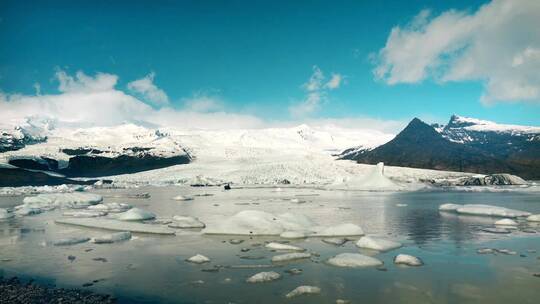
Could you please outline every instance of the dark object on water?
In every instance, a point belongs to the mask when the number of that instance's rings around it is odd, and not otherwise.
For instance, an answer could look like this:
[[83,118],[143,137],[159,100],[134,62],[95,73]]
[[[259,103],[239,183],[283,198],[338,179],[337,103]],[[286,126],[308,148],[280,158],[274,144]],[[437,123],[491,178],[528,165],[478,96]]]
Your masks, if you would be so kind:
[[0,187],[9,187],[32,186],[57,185],[68,184],[90,185],[94,184],[97,180],[74,180],[58,176],[50,175],[46,173],[27,170],[19,168],[0,168]]
[[230,184],[226,184],[224,187],[224,190],[231,190],[231,188]]

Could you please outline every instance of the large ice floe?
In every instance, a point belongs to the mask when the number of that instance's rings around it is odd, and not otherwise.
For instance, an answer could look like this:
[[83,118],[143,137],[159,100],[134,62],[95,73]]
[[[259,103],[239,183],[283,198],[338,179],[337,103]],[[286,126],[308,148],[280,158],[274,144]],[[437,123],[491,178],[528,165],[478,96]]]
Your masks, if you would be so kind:
[[55,223],[62,224],[72,225],[90,228],[96,228],[108,230],[119,231],[126,231],[138,233],[158,234],[169,235],[174,235],[176,232],[176,230],[165,227],[158,225],[146,224],[137,222],[123,221],[118,220],[114,219],[100,218],[63,218],[55,220]]
[[402,246],[402,244],[398,242],[384,239],[366,236],[365,236],[363,237],[362,237],[357,241],[356,246],[360,248],[369,249],[379,251],[387,251],[391,250],[396,249]]
[[264,246],[268,249],[279,251],[297,251],[301,252],[306,250],[303,248],[291,245],[274,242],[271,242],[267,244]]
[[273,256],[271,260],[274,263],[286,263],[292,261],[310,258],[312,254],[308,253],[294,252],[296,253],[290,253]]
[[118,242],[130,240],[132,236],[131,232],[127,231],[122,231],[124,232],[119,232],[92,238],[91,242],[98,244],[105,244]]
[[531,215],[527,217],[527,221],[534,222],[540,222],[540,214],[534,214],[532,215]]
[[89,206],[87,209],[91,210],[104,212],[109,213],[119,213],[124,212],[132,208],[131,205],[123,203],[110,202],[108,203],[102,203],[95,205]]
[[157,216],[153,213],[139,208],[132,208],[125,212],[118,214],[116,218],[119,220],[126,221],[140,221],[153,219]]
[[327,260],[327,264],[334,266],[341,267],[349,267],[353,268],[364,267],[371,267],[383,265],[383,262],[373,257],[368,256],[357,253],[341,253]]
[[0,208],[0,220],[8,219],[13,217],[14,215],[14,214],[10,212],[6,209],[2,208]]
[[25,207],[30,208],[34,208],[44,210],[51,210],[57,208],[65,208],[82,209],[97,204],[103,200],[102,196],[96,194],[76,192],[71,193],[53,193],[41,194],[34,196],[25,197],[23,201],[23,205],[18,206],[15,208],[21,208]]
[[301,214],[287,213],[276,215],[267,212],[252,210],[245,210],[223,220],[211,223],[207,223],[207,227],[202,232],[206,234],[248,235],[284,235],[284,237],[324,236],[352,236],[363,235],[362,229],[358,226],[354,224],[346,223],[335,226],[318,226],[309,218]]
[[510,218],[523,217],[531,215],[529,212],[511,209],[503,207],[489,205],[479,204],[467,204],[463,205],[455,204],[443,204],[439,206],[439,211],[446,211],[455,212],[459,214],[470,215],[501,217]]
[[196,228],[205,228],[206,225],[202,222],[200,221],[196,218],[188,216],[181,216],[177,215],[173,217],[173,221],[167,225],[172,228],[179,228],[183,229]]
[[261,272],[254,275],[250,277],[246,280],[246,282],[251,283],[258,283],[269,282],[277,280],[281,278],[281,276],[279,273],[272,271],[268,272]]
[[398,265],[417,266],[421,266],[425,263],[419,258],[411,255],[405,254],[398,254],[394,259],[394,263]]
[[300,286],[296,288],[290,292],[286,294],[286,298],[292,298],[303,295],[316,294],[320,294],[322,290],[318,287],[314,286],[310,286],[304,285],[305,286]]

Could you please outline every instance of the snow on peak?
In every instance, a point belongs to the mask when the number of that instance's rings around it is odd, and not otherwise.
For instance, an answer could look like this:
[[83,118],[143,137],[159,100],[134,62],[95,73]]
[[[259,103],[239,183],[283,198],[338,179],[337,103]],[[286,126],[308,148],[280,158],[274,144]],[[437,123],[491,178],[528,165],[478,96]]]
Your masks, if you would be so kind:
[[522,133],[530,134],[533,133],[540,133],[540,127],[504,124],[500,124],[490,121],[456,115],[452,115],[449,124],[445,127],[451,129],[458,128],[462,128],[470,131],[489,132],[499,132]]

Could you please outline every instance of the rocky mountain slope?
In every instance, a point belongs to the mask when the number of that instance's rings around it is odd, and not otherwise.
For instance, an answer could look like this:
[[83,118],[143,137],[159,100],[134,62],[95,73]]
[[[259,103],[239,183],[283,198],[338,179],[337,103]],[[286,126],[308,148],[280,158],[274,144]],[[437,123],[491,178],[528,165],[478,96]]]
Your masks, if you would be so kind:
[[340,158],[355,160],[360,163],[374,164],[380,162],[384,162],[388,165],[419,168],[479,173],[507,173],[516,174],[528,179],[540,179],[540,128],[497,124],[492,122],[462,117],[453,115],[446,126],[434,125],[429,125],[416,118],[392,140],[385,144],[373,149],[348,149],[341,154]]

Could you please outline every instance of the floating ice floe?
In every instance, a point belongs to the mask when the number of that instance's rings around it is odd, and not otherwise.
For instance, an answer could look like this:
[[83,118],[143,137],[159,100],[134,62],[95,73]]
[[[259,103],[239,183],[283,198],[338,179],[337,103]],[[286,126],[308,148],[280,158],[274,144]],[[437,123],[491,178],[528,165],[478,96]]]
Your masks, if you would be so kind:
[[277,280],[281,278],[281,276],[279,273],[272,271],[268,272],[261,272],[254,275],[250,277],[246,280],[246,282],[251,283],[258,283],[269,282]]
[[180,201],[189,201],[195,199],[191,196],[178,195],[178,196],[173,197],[173,200]]
[[444,211],[453,211],[459,214],[484,216],[505,217],[511,218],[529,216],[530,214],[529,212],[511,209],[503,207],[489,205],[477,204],[468,204],[464,205],[450,204],[444,204],[439,207],[439,210]]
[[183,229],[194,228],[204,228],[207,226],[202,222],[200,221],[196,218],[188,216],[178,216],[178,215],[173,217],[173,220],[168,226],[172,228],[179,228]]
[[177,232],[173,229],[172,229],[158,225],[154,225],[141,223],[137,222],[121,221],[113,219],[99,218],[64,218],[55,220],[55,223],[72,225],[90,228],[94,228],[110,230],[117,231],[128,231],[138,233],[158,234],[169,235],[173,235]]
[[0,208],[0,220],[8,219],[13,217],[14,215],[14,214],[10,212],[6,209],[2,208]]
[[363,236],[365,237],[362,237],[357,241],[356,246],[360,248],[370,249],[378,251],[387,251],[399,248],[403,245],[402,244],[398,242],[384,239],[371,237],[367,236]]
[[118,214],[117,218],[118,220],[127,221],[138,221],[154,219],[157,216],[153,213],[139,208],[133,208],[125,212]]
[[196,254],[196,255],[191,257],[185,260],[188,262],[197,264],[201,264],[210,262],[210,260],[209,258],[205,256],[200,254]]
[[517,226],[518,224],[517,222],[511,219],[505,218],[506,219],[502,219],[495,222],[494,224],[500,226]]
[[482,229],[483,232],[491,233],[496,234],[510,234],[511,232],[511,231],[505,228],[500,228],[496,227],[496,228],[489,227],[487,228]]
[[419,258],[411,255],[403,254],[398,254],[394,259],[394,263],[397,264],[411,266],[421,266],[423,265],[423,261]]
[[340,267],[349,267],[353,268],[362,267],[371,267],[383,265],[383,262],[375,258],[357,253],[341,253],[327,260],[327,263],[330,265]]
[[318,287],[314,286],[309,286],[305,285],[307,286],[300,286],[296,288],[290,292],[286,294],[286,298],[291,298],[303,295],[316,294],[320,294],[322,290]]
[[286,262],[297,260],[310,258],[312,254],[308,253],[290,253],[286,254],[278,255],[272,257],[271,261],[275,263]]
[[102,201],[102,196],[96,194],[75,192],[73,193],[58,193],[38,194],[37,196],[25,197],[23,201],[23,205],[30,208],[48,209],[61,208],[85,208],[91,205],[94,205]]
[[527,217],[527,221],[534,222],[540,222],[540,214],[533,214],[535,215],[531,215]]
[[54,241],[53,240],[52,245],[57,246],[66,246],[78,244],[87,242],[91,239],[87,237],[70,237],[72,238],[59,239],[61,240]]
[[111,203],[102,203],[95,205],[90,206],[86,209],[97,211],[100,211],[110,213],[119,213],[124,212],[132,208],[131,205],[123,203],[109,202]]
[[127,231],[122,231],[124,232],[119,232],[106,235],[105,235],[91,239],[92,242],[98,244],[105,244],[119,242],[123,241],[130,240],[132,236],[131,232]]
[[316,236],[327,237],[353,236],[361,236],[365,234],[362,228],[357,225],[350,223],[341,224],[324,228],[316,233]]
[[305,233],[304,232],[296,231],[286,231],[280,234],[281,239],[282,238],[289,239],[296,239],[305,238],[307,237]]
[[108,213],[99,211],[85,210],[80,211],[78,210],[69,210],[71,211],[66,211],[62,214],[63,216],[74,217],[80,217],[84,218],[95,217],[99,217],[104,216]]
[[306,201],[298,199],[299,198],[294,198],[290,200],[291,203],[298,204],[306,203]]
[[25,216],[34,215],[42,213],[42,209],[40,208],[33,208],[22,205],[15,207],[15,214],[21,216]]
[[289,251],[305,251],[305,249],[303,248],[291,245],[274,242],[270,242],[272,243],[268,243],[265,247],[272,250]]

